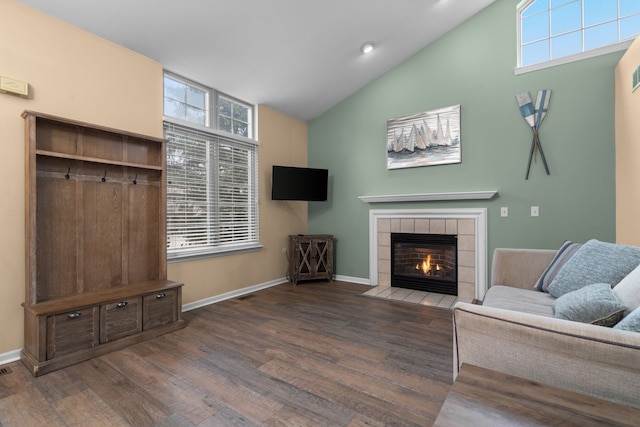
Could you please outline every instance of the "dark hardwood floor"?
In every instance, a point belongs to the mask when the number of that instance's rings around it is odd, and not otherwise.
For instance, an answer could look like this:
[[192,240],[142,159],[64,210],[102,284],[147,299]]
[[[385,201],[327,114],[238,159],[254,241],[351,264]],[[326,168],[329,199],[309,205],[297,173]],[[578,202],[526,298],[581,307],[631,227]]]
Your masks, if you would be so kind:
[[182,314],[188,323],[185,329],[36,378],[18,361],[4,366],[12,371],[0,376],[0,426],[388,426],[431,426],[452,384],[452,322],[449,310],[361,296],[369,287],[350,283],[318,281],[279,285],[253,294],[201,308]]

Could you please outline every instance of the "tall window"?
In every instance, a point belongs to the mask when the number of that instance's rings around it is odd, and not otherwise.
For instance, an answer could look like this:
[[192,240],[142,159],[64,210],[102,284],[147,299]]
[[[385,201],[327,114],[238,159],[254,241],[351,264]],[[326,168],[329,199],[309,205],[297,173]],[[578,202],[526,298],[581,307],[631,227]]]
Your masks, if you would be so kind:
[[[164,134],[167,141],[167,248],[169,260],[208,256],[223,253],[249,250],[259,247],[258,194],[257,169],[258,165],[257,142],[246,136],[252,134],[251,127],[252,106],[235,100],[231,101],[245,109],[243,113],[236,113],[236,120],[245,126],[235,125],[233,120],[230,130],[216,129],[206,125],[219,123],[220,119],[210,113],[220,111],[212,100],[228,99],[210,89],[170,75],[165,75],[165,111]],[[231,119],[235,111],[231,108]],[[204,105],[198,101],[205,99]]]
[[518,5],[518,22],[519,66],[524,67],[569,57],[579,59],[583,58],[585,53],[590,52],[598,54],[625,48],[628,45],[621,42],[633,40],[640,32],[640,1],[636,0],[525,0]]

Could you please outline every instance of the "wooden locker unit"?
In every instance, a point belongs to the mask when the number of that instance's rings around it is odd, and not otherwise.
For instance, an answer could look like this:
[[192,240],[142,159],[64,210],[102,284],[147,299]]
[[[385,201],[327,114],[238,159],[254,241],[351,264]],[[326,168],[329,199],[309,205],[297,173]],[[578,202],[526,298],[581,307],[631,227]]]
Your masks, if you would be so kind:
[[[166,280],[166,181],[164,140],[25,110],[25,138],[26,230],[25,344],[21,357],[26,366],[36,376],[184,327],[181,317],[181,284]],[[144,301],[149,295],[171,294],[159,311]]]

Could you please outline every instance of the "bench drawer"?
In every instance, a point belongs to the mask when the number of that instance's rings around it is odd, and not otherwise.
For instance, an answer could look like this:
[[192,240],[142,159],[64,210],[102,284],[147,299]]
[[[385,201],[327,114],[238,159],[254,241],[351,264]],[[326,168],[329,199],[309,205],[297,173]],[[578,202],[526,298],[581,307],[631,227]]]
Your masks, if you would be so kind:
[[179,299],[177,289],[173,289],[154,293],[143,296],[143,330],[149,329],[164,325],[178,320]]
[[137,333],[142,330],[142,306],[140,297],[135,297],[120,301],[103,305],[101,307],[101,312],[100,316],[101,322],[101,329],[100,342],[102,343],[111,341]]
[[78,351],[95,347],[99,344],[99,307],[91,307],[85,309],[77,310],[47,317],[47,358],[48,360]]

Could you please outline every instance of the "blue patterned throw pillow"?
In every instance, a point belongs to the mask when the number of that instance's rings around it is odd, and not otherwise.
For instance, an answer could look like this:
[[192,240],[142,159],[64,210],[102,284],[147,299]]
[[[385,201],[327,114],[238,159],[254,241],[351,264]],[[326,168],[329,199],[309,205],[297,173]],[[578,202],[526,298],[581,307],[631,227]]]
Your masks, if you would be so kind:
[[640,264],[640,248],[632,246],[603,242],[593,239],[582,245],[564,265],[548,287],[549,293],[556,298],[585,286],[596,283],[607,283],[614,287],[618,283]]
[[554,314],[556,318],[597,325],[611,327],[620,321],[626,307],[620,302],[614,294],[610,285],[606,283],[596,283],[565,294],[557,299],[554,303]]
[[548,287],[562,267],[575,253],[582,245],[581,243],[576,243],[569,241],[565,241],[561,246],[552,260],[540,277],[534,286],[534,288],[540,291],[548,292]]

